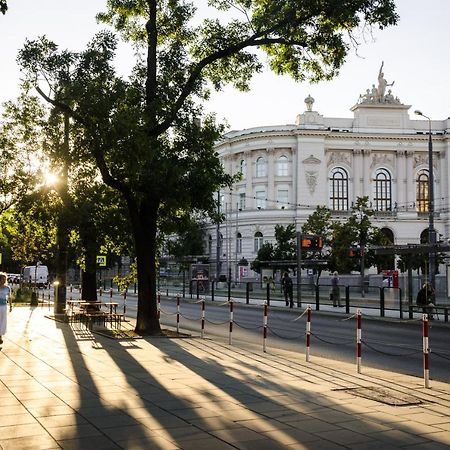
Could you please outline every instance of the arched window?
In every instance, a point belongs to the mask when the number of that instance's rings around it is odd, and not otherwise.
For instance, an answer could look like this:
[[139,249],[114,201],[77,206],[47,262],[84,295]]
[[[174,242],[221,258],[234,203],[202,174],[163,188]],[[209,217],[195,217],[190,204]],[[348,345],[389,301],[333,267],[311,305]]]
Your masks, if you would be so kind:
[[420,235],[420,242],[421,244],[425,244],[429,243],[429,230],[428,228],[424,230],[423,230]]
[[277,165],[277,175],[280,176],[288,176],[289,170],[288,157],[284,155],[283,155],[278,158]]
[[254,252],[257,253],[262,246],[263,244],[263,234],[260,232],[256,232],[254,236]]
[[259,157],[256,161],[256,177],[263,177],[267,176],[267,166],[266,161],[264,157]]
[[377,211],[390,211],[392,208],[392,190],[391,175],[389,171],[383,168],[381,168],[376,171],[374,180],[374,194],[373,192],[374,209]]
[[240,173],[242,174],[242,178],[245,179],[246,177],[247,165],[245,160],[243,158],[240,162]]
[[429,192],[429,177],[428,170],[424,169],[418,171],[416,181],[416,212],[428,212]]
[[342,211],[348,210],[349,201],[348,198],[348,174],[346,170],[341,167],[335,167],[331,172],[329,180],[330,186],[330,198],[331,210]]
[[[383,270],[395,270],[395,255],[382,255],[377,258],[377,266],[379,273]],[[380,231],[384,236],[384,240],[380,243],[383,245],[394,245],[394,235],[393,231],[389,228],[383,227]]]
[[241,254],[242,252],[242,235],[239,231],[236,235],[236,252],[237,254]]

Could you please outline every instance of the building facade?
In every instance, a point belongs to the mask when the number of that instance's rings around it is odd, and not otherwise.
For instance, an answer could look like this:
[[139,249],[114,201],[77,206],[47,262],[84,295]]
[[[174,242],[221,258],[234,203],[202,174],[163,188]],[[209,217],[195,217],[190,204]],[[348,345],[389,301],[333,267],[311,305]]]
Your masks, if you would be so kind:
[[251,128],[227,133],[216,147],[226,171],[231,174],[242,173],[242,178],[232,188],[221,193],[221,206],[227,220],[218,227],[211,227],[207,232],[207,246],[212,264],[223,274],[231,273],[232,279],[252,278],[256,276],[248,267],[239,267],[238,262],[243,259],[254,261],[258,250],[265,241],[274,242],[274,228],[276,224],[286,225],[295,224],[298,231],[318,205],[328,206],[332,211],[334,219],[341,219],[350,214],[350,210],[357,197],[367,196],[375,213],[372,223],[391,235],[395,244],[418,243],[428,231],[428,185],[429,175],[428,152],[429,130],[431,126],[433,153],[434,200],[434,223],[438,239],[447,240],[450,236],[449,201],[450,196],[449,175],[449,149],[450,118],[443,120],[425,120],[411,112],[411,105],[405,105],[386,88],[387,84],[380,69],[378,88],[373,84],[352,108],[353,118],[327,118],[314,108],[314,100],[309,95],[305,100],[306,110],[297,116],[295,124]]

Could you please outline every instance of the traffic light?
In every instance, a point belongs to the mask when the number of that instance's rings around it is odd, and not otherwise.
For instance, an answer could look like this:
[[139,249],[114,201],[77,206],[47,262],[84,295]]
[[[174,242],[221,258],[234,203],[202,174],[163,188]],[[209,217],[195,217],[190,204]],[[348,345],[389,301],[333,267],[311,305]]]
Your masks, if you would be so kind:
[[302,235],[301,238],[301,248],[302,250],[306,250],[317,251],[322,249],[323,247],[323,241],[322,237],[315,235]]

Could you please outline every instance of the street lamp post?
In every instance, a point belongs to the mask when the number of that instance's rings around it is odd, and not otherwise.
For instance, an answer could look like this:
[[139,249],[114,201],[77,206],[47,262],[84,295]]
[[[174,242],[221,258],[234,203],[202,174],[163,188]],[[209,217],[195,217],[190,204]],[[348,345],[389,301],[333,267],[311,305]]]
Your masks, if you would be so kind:
[[[429,168],[428,187],[428,214],[429,218],[428,237],[429,244],[433,247],[436,243],[436,233],[434,227],[434,182],[433,159],[433,149],[432,138],[431,119],[419,110],[413,112],[427,119],[429,124],[428,137],[428,164]],[[436,260],[436,254],[434,249],[432,248],[429,254],[429,281],[435,289]]]

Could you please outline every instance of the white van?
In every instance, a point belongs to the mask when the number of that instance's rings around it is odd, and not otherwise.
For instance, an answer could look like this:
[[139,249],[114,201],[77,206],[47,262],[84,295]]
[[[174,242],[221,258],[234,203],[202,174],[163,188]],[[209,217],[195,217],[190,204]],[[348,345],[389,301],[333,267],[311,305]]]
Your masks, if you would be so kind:
[[37,285],[38,287],[42,287],[47,286],[48,282],[48,267],[44,265],[39,265],[37,266],[28,266],[24,267],[23,274],[23,281],[26,283],[30,283],[33,285]]

